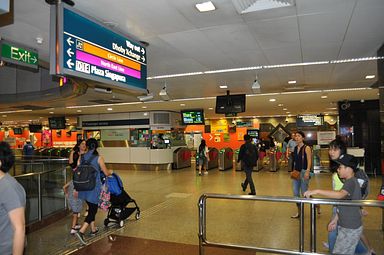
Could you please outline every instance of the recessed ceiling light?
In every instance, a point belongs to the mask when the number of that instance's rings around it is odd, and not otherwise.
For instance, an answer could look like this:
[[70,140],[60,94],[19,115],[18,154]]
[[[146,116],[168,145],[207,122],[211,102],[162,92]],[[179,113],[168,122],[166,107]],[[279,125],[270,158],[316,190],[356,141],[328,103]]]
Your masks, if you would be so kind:
[[54,114],[54,112],[49,112],[50,114]]
[[282,104],[278,104],[279,107],[282,107],[284,105]]
[[222,89],[224,89],[228,88],[227,85],[220,85],[219,87]]
[[322,95],[321,98],[324,99],[328,98],[328,96],[324,95]]
[[288,111],[286,113],[288,114],[292,112]]
[[186,105],[182,103],[181,105],[180,103],[180,106],[184,106]]
[[213,108],[211,107],[208,108],[209,110],[213,110]]
[[143,109],[146,109],[148,107],[146,106],[142,106]]
[[83,111],[81,110],[77,110],[78,113],[79,111],[79,113]]
[[290,80],[292,81],[288,81],[288,84],[296,84],[296,80]]
[[144,112],[144,114],[142,115],[147,116],[148,114],[148,112]]
[[195,7],[201,12],[205,12],[212,11],[216,9],[212,2],[210,1],[206,1],[208,2],[199,3],[201,4],[196,4]]
[[112,108],[107,108],[108,111],[112,111],[114,109]]
[[288,108],[283,108],[284,111],[288,110],[286,109]]
[[275,102],[277,100],[273,98],[272,98],[268,100],[271,102]]
[[368,75],[364,78],[368,79],[372,79],[375,78],[375,75]]

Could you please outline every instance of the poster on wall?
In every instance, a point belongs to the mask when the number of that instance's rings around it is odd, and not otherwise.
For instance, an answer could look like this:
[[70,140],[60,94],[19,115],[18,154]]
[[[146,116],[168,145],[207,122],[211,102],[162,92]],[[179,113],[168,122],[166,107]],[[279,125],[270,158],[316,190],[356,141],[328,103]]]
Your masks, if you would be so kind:
[[243,141],[244,139],[244,132],[239,132],[238,130],[237,135],[237,140],[239,141]]
[[43,132],[42,130],[41,142],[42,146],[47,147],[52,146],[52,135],[51,130],[44,130]]
[[220,134],[215,134],[214,141],[217,143],[221,142],[221,138]]
[[226,142],[230,142],[230,137],[229,133],[224,133],[223,136],[223,141]]
[[328,145],[331,141],[335,139],[336,135],[336,131],[320,131],[318,132],[317,133],[317,141],[318,145]]

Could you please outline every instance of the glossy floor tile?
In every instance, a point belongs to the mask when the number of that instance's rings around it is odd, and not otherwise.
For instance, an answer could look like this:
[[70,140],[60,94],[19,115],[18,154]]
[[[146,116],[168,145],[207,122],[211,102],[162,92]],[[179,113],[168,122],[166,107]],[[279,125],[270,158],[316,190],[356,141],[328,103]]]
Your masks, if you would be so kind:
[[[89,244],[103,242],[104,238],[111,234],[138,239],[129,240],[153,240],[181,244],[198,245],[198,209],[197,204],[200,196],[204,193],[237,194],[246,194],[250,191],[242,192],[240,184],[246,176],[243,172],[230,170],[220,171],[216,169],[210,170],[208,175],[196,176],[195,167],[169,171],[143,171],[131,170],[117,171],[122,178],[126,190],[137,202],[141,210],[140,219],[136,220],[133,214],[121,229],[115,226],[104,228],[103,222],[107,214],[99,210],[97,217],[97,223],[101,229],[100,235],[93,237],[85,236]],[[289,217],[296,212],[296,205],[287,203],[214,199],[207,199],[207,239],[214,242],[239,244],[243,245],[297,250],[299,237],[299,221]],[[70,226],[70,215],[68,217],[42,229],[28,235],[28,241],[27,254],[68,254],[82,248],[78,240],[69,234]],[[253,174],[257,195],[264,196],[292,196],[291,181],[287,171],[281,168],[279,172],[260,171]],[[383,232],[381,231],[382,217],[382,210],[377,208],[367,208],[369,215],[364,218],[365,233],[368,237],[377,254],[384,254]],[[327,239],[326,225],[331,217],[331,206],[321,206],[321,214],[317,215],[317,251],[328,253],[321,243]],[[311,179],[310,188],[331,189],[331,179],[329,174],[319,174]],[[375,198],[381,185],[381,177],[371,179],[371,199]],[[305,222],[305,249],[309,250],[309,211],[306,207]],[[114,254],[136,254],[134,253],[110,253]]]

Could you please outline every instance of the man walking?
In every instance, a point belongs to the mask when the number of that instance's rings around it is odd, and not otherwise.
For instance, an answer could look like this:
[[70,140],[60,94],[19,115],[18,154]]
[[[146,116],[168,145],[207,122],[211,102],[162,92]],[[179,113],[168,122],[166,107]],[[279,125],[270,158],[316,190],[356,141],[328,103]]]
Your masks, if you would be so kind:
[[251,136],[247,135],[244,135],[244,139],[245,143],[240,147],[238,162],[242,161],[241,162],[242,169],[245,171],[246,177],[244,183],[241,183],[242,190],[245,192],[247,188],[248,184],[249,184],[251,192],[250,191],[249,195],[256,195],[256,192],[254,184],[252,177],[252,172],[253,168],[256,164],[257,163],[258,155],[257,149],[255,145],[251,143]]

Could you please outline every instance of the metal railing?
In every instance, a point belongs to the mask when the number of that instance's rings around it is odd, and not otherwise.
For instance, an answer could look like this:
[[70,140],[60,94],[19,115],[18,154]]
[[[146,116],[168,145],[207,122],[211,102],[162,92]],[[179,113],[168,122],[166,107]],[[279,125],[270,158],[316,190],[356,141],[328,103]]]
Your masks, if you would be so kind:
[[[203,194],[200,198],[198,203],[199,215],[199,231],[198,235],[199,239],[199,255],[205,255],[204,246],[249,250],[261,252],[284,254],[323,254],[321,253],[316,253],[316,205],[337,205],[367,207],[375,207],[384,208],[384,202],[375,200],[356,200],[352,201],[324,199],[312,199],[289,197],[258,196],[240,195],[236,195],[216,194],[210,193],[208,194]],[[282,249],[259,247],[224,243],[212,242],[206,239],[206,215],[207,211],[206,206],[208,198],[213,199],[245,200],[256,201],[281,202],[291,203],[295,203],[299,205],[300,213],[299,238],[299,249],[297,250]],[[304,204],[310,204],[310,252],[304,252]],[[382,230],[384,230],[384,210],[382,216]]]

